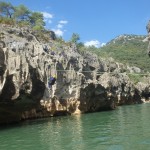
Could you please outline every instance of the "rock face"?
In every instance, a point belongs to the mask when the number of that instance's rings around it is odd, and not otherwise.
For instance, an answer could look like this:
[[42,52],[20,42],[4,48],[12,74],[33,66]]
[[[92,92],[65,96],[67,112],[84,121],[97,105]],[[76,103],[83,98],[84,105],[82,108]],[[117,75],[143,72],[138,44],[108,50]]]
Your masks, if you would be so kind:
[[[79,113],[93,112],[97,111],[115,109],[117,105],[141,103],[149,98],[149,83],[139,83],[135,86],[128,76],[125,71],[129,70],[121,64],[117,63],[112,60],[98,59],[96,55],[86,52],[81,55],[75,45],[66,43],[57,42],[54,33],[50,32],[50,37],[46,36],[46,41],[35,35],[37,34],[28,28],[20,28],[3,25],[0,25],[1,30],[0,53],[0,123],[8,123],[25,119],[74,114]],[[52,75],[57,75],[57,80],[50,90],[48,86],[48,80]]]
[[150,58],[150,19],[146,27],[148,35],[148,38],[145,39],[149,41],[148,50],[148,54]]

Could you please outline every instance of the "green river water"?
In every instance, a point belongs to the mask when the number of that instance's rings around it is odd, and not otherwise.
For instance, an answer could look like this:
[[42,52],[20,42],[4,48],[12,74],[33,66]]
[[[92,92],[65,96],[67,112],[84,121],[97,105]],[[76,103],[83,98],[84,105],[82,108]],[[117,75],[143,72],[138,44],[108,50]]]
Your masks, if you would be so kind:
[[140,104],[142,105],[137,105],[123,106],[113,111],[108,111],[96,113],[86,114],[74,116],[70,116],[50,118],[35,120],[26,121],[20,124],[3,127],[0,128],[0,150],[150,150],[150,104]]

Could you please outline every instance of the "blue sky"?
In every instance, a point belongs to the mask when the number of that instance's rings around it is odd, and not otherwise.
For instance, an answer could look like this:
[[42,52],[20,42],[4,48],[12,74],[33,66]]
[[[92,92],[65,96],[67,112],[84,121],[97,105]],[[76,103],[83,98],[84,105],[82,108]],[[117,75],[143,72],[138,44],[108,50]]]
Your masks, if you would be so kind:
[[122,34],[130,34],[145,35],[147,34],[146,30],[146,26],[150,18],[150,0],[2,0],[8,2],[16,6],[23,4],[31,10],[34,11],[38,11],[43,13],[45,18],[47,28],[55,31],[58,36],[62,36],[67,42],[71,37],[73,33],[78,33],[80,36],[80,41],[87,44],[87,45],[93,43],[93,45],[98,46],[102,45],[108,42],[114,38]]

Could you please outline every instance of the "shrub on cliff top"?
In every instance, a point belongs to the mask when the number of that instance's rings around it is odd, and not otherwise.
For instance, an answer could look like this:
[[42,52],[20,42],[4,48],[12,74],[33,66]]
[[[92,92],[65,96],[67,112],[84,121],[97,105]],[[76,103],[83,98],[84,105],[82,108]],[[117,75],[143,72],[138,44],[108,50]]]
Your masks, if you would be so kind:
[[12,3],[3,2],[5,1],[1,2],[0,3],[0,23],[12,25],[16,24],[16,23],[22,26],[26,25],[30,25],[35,30],[43,30],[44,28],[45,23],[44,20],[43,14],[39,12],[33,12],[29,10],[26,6],[22,5],[16,6],[16,7],[11,4]]
[[16,24],[16,20],[15,20],[11,18],[0,17],[0,22],[1,24],[14,25]]

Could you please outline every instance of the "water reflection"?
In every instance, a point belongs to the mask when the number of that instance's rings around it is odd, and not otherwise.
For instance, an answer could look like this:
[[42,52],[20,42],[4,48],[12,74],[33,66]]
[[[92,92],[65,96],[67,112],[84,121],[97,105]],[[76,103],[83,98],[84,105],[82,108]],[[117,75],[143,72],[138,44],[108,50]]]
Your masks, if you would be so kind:
[[113,111],[104,112],[73,116],[65,117],[61,117],[51,118],[25,122],[23,125],[14,126],[5,130],[0,130],[0,149],[5,150],[11,149],[20,150],[34,149],[37,150],[131,150],[129,149],[138,150],[149,150],[150,140],[150,130],[149,126],[150,122],[149,116],[150,110],[150,104],[142,105],[127,106],[119,107],[117,110]]
[[83,131],[82,127],[82,123],[81,116],[79,115],[75,116],[58,118],[51,118],[50,122],[45,125],[40,132],[40,137],[43,145],[47,144],[46,145],[50,148],[48,149],[57,149],[55,150],[64,149],[70,149],[70,148],[75,150],[80,149],[84,149],[83,135],[82,131]]

